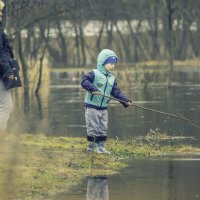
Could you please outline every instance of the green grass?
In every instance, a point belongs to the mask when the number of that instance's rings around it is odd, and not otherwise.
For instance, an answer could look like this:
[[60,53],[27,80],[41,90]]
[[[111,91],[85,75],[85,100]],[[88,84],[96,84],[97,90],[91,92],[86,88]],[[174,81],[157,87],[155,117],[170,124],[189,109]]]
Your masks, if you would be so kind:
[[34,135],[24,134],[19,136],[9,135],[1,139],[0,171],[1,189],[1,197],[12,199],[33,199],[37,200],[47,198],[52,194],[63,191],[75,184],[83,178],[87,176],[96,175],[108,175],[116,173],[121,169],[127,166],[126,160],[150,157],[162,157],[166,155],[177,153],[194,152],[200,151],[199,148],[188,145],[183,145],[179,144],[175,145],[161,146],[157,142],[146,144],[135,139],[123,140],[108,140],[107,144],[107,148],[112,151],[112,156],[104,155],[88,154],[85,150],[87,143],[85,139],[81,138],[59,137],[48,137],[41,135]]

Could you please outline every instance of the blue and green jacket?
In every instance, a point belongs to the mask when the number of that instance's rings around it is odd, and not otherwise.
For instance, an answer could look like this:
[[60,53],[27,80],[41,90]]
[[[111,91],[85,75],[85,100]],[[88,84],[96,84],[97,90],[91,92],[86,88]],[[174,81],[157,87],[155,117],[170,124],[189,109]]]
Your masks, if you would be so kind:
[[[112,51],[108,49],[103,49],[98,56],[97,61],[97,69],[92,69],[89,73],[85,74],[82,78],[81,84],[83,88],[87,90],[86,96],[85,99],[85,107],[87,107],[94,108],[99,110],[103,110],[107,109],[110,100],[109,98],[98,95],[94,95],[91,93],[97,91],[107,96],[112,96],[118,99],[123,101],[128,102],[128,97],[124,96],[117,84],[117,82],[115,78],[111,73],[106,70],[103,64],[105,60],[109,57],[113,56],[117,57],[115,53]],[[129,106],[125,103],[121,102],[124,107],[125,107]]]

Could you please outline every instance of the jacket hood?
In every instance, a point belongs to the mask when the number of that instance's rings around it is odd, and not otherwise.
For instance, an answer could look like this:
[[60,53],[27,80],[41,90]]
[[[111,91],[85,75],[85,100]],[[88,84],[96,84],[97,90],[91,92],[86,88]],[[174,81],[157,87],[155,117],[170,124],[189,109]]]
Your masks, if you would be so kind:
[[106,70],[103,64],[107,58],[112,57],[110,56],[115,56],[117,59],[117,57],[114,51],[107,49],[103,49],[99,54],[97,58],[97,69],[103,73],[106,74],[112,74]]

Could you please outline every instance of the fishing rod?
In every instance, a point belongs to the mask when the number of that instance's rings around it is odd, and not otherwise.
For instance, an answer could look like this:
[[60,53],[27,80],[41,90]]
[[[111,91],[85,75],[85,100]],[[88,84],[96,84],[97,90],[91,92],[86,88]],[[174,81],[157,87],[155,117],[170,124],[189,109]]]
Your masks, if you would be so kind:
[[[166,115],[173,117],[178,118],[185,121],[189,123],[193,126],[200,129],[200,126],[193,123],[197,123],[200,122],[200,121],[192,120],[180,115],[169,113],[157,110],[154,109],[141,106],[138,105],[134,103],[131,103],[131,107],[132,106],[143,109],[144,110],[146,110],[154,112],[161,114]],[[98,94],[98,95],[114,100],[118,101],[119,102],[126,103],[128,102],[112,97],[99,93]]]

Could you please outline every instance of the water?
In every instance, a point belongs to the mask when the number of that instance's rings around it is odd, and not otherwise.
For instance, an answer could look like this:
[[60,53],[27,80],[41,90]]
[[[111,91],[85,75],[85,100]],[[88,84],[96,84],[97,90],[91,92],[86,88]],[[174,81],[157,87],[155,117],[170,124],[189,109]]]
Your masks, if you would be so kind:
[[196,200],[200,199],[200,175],[199,171],[200,163],[200,156],[198,155],[185,158],[180,158],[168,160],[136,160],[129,163],[129,167],[126,168],[119,174],[107,177],[99,176],[93,177],[89,177],[76,186],[71,189],[70,191],[66,191],[62,193],[55,195],[52,199],[62,200],[66,199],[75,200],[141,200]]
[[[161,160],[150,159],[142,160],[135,160],[130,163],[128,167],[123,170],[118,174],[112,176],[106,177],[100,175],[95,177],[88,177],[69,190],[64,191],[49,198],[55,200],[134,200],[196,200],[200,199],[200,175],[199,171],[200,165],[200,155],[196,154],[183,158],[180,157],[175,159]],[[84,100],[85,92],[80,86],[81,74],[73,72],[74,73],[52,73],[51,78],[48,98],[46,98],[46,102],[42,102],[42,109],[38,109],[37,106],[32,109],[30,113],[32,117],[30,130],[34,132],[41,132],[51,136],[80,136],[85,137],[86,133],[84,114]],[[133,78],[132,74],[126,74],[125,76],[118,74],[119,80],[119,84],[123,92],[131,98],[136,104],[166,112],[180,114],[188,118],[199,120],[199,113],[200,107],[199,103],[200,95],[200,72],[191,73],[189,72],[176,72],[176,80],[170,90],[166,88],[163,79],[164,75],[162,73],[151,79],[147,76],[139,82]],[[185,122],[178,119],[132,107],[125,109],[117,102],[111,101],[109,109],[109,122],[108,135],[110,139],[116,137],[123,138],[134,137],[140,135],[146,135],[150,129],[158,129],[163,132],[173,135],[193,136],[198,137],[200,136],[198,129]]]
[[[199,106],[200,96],[200,72],[191,73],[189,72],[176,72],[176,81],[171,89],[167,89],[163,80],[164,75],[161,73],[153,77],[146,75],[139,81],[130,74],[119,74],[117,75],[120,87],[124,94],[125,94],[137,104],[143,106],[162,111],[172,113],[179,114],[191,119],[200,120],[199,116],[200,104]],[[38,120],[35,107],[31,112],[32,118],[31,122],[36,121],[38,122],[29,129],[34,129],[34,132],[42,132],[48,135],[61,136],[85,136],[86,132],[84,114],[84,100],[85,92],[80,85],[81,73],[71,72],[58,73],[54,72],[51,76],[48,99],[43,104],[43,113],[47,113],[42,118]],[[186,122],[179,119],[173,118],[153,112],[131,107],[125,109],[120,103],[111,101],[109,109],[109,122],[108,135],[111,139],[116,137],[123,138],[134,137],[140,135],[144,135],[148,133],[150,129],[158,129],[162,132],[167,132],[168,134],[175,135],[192,136],[199,137],[199,130]]]

